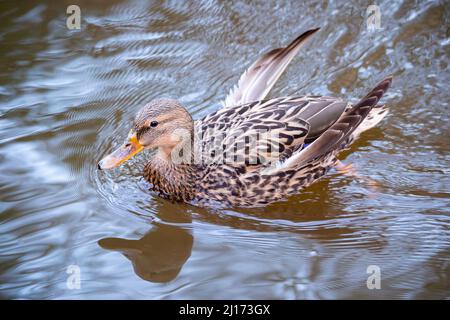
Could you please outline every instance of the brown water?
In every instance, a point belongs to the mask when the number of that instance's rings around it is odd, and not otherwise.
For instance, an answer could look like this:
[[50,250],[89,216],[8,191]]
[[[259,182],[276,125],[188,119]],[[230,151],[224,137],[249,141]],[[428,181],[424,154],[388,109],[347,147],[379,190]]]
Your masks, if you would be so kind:
[[[0,298],[130,298],[134,299],[187,298],[272,298],[279,299],[374,298],[450,298],[449,82],[448,69],[450,51],[449,2],[379,1],[382,30],[368,31],[365,16],[368,1],[341,2],[327,5],[319,1],[247,4],[222,1],[169,2],[155,1],[76,1],[20,2],[2,1],[0,9]],[[284,202],[257,209],[206,209],[167,201],[150,194],[140,175],[147,153],[112,172],[98,172],[97,161],[124,140],[137,108],[154,98],[164,96],[179,98],[197,119],[219,108],[219,102],[247,66],[268,49],[286,44],[301,32],[319,25],[322,29],[300,53],[270,95],[307,94],[335,95],[355,101],[386,75],[394,74],[394,85],[384,100],[392,109],[380,126],[364,134],[341,159],[354,165],[360,174],[377,182],[378,188],[335,172]],[[81,30],[66,29],[66,6],[76,3],[82,10]],[[381,271],[381,290],[366,287],[368,265],[378,265]],[[77,264],[81,273],[81,289],[68,289],[68,266]]]

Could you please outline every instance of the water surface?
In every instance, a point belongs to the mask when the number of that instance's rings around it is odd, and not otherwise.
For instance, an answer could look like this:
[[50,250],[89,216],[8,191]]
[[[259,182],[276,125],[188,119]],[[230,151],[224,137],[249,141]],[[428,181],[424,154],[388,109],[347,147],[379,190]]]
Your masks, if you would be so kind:
[[[219,1],[193,1],[183,4],[176,1],[76,1],[82,13],[81,31],[66,28],[66,9],[73,1],[53,1],[1,2],[0,12],[0,298],[85,299],[115,298],[148,299],[246,298],[253,299],[383,299],[450,298],[449,135],[449,5],[444,1],[380,1],[381,30],[367,30],[365,15],[368,2],[279,1],[254,3]],[[141,175],[147,152],[112,172],[98,172],[97,161],[123,141],[135,112],[144,104],[160,96],[179,98],[196,119],[214,111],[241,74],[260,54],[290,41],[305,30],[321,26],[277,84],[270,96],[312,94],[331,95],[355,101],[386,75],[394,74],[394,85],[384,99],[392,111],[378,127],[366,133],[340,158],[346,163],[352,163],[361,175],[376,182],[378,186],[334,172],[287,201],[256,209],[207,209],[163,200],[150,193]],[[368,290],[366,283],[370,264],[381,269],[381,290]],[[67,285],[67,269],[76,264],[81,272],[81,288],[71,290]]]

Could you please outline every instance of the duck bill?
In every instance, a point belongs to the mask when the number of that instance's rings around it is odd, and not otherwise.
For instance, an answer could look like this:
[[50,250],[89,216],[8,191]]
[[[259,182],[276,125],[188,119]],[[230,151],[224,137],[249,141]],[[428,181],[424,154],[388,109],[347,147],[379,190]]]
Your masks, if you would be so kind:
[[101,170],[111,169],[116,167],[120,165],[144,149],[144,148],[139,142],[136,136],[136,134],[132,134],[124,144],[112,153],[107,156],[101,160],[98,164],[98,168]]

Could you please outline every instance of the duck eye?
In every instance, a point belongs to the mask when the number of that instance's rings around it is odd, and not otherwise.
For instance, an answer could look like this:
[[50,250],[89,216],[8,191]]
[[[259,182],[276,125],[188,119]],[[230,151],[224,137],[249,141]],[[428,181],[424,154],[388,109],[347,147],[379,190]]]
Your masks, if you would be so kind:
[[151,127],[156,127],[158,124],[158,122],[156,121],[152,121],[150,124]]

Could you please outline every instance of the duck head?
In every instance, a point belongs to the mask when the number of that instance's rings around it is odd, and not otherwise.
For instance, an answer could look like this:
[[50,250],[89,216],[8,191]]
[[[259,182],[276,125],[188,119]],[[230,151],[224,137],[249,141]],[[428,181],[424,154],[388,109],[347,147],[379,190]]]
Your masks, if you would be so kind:
[[166,159],[170,159],[172,150],[179,145],[185,142],[192,132],[194,124],[191,116],[187,110],[177,101],[172,99],[158,99],[149,103],[139,110],[134,120],[133,126],[128,135],[123,145],[100,161],[97,166],[101,170],[114,168],[128,160],[138,153],[145,149],[158,149],[160,156]]

